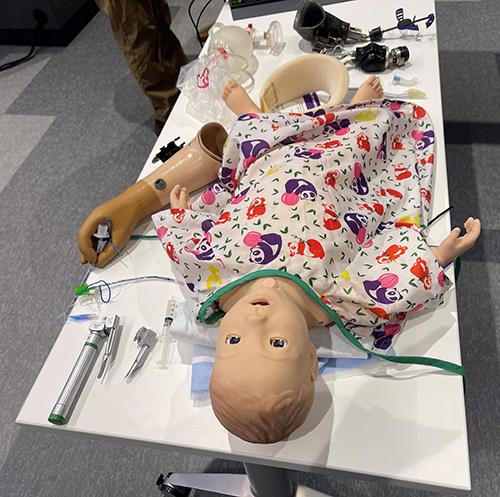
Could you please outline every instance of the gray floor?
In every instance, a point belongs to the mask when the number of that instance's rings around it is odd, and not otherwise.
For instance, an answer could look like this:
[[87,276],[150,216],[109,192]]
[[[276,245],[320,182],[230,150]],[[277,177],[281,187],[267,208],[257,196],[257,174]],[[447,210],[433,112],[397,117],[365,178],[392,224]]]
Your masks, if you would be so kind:
[[[3,253],[0,262],[1,285],[0,412],[0,496],[137,496],[160,495],[153,484],[161,471],[241,471],[240,464],[209,458],[21,430],[13,422],[59,332],[50,323],[65,308],[71,297],[72,287],[80,281],[86,271],[79,263],[75,233],[91,209],[123,191],[135,180],[155,142],[150,105],[137,86],[113,40],[106,18],[99,13],[67,48],[42,48],[31,62],[0,74],[0,241]],[[500,381],[499,366],[500,284],[499,273],[500,219],[497,203],[500,175],[500,37],[497,33],[500,6],[496,0],[439,2],[436,9],[438,28],[449,184],[454,225],[462,224],[468,215],[481,216],[484,231],[476,247],[464,257],[461,277],[457,288],[463,359],[468,375],[467,405],[472,479],[471,497],[500,496]],[[436,494],[293,471],[294,480],[333,496],[420,496]],[[191,59],[200,51],[187,15],[187,1],[170,1],[174,18],[173,26]],[[0,46],[0,64],[26,54],[26,47]],[[214,21],[223,1],[215,0],[204,14],[202,28]],[[208,493],[196,492],[198,497],[208,497]]]

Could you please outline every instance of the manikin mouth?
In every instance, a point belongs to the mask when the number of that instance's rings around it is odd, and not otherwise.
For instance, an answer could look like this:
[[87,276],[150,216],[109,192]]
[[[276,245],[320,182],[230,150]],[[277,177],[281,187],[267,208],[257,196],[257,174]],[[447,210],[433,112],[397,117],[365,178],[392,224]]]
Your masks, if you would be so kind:
[[249,303],[252,305],[258,305],[265,306],[269,305],[269,301],[261,297],[257,298],[256,297],[255,301]]

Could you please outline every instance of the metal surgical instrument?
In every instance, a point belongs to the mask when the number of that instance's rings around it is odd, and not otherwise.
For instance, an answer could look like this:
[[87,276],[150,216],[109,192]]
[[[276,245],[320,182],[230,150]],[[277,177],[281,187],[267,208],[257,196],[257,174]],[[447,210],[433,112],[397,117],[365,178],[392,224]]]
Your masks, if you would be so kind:
[[157,337],[156,333],[149,329],[142,326],[137,332],[134,338],[134,342],[135,340],[141,348],[132,366],[129,371],[126,375],[125,378],[131,377],[136,371],[142,367],[149,352],[156,342]]
[[116,315],[110,315],[106,317],[104,322],[92,321],[89,327],[90,333],[86,340],[82,350],[48,419],[52,424],[61,425],[67,423],[72,410],[91,371],[99,352],[99,348],[102,342],[111,335],[115,336],[116,330],[119,324],[119,317]]

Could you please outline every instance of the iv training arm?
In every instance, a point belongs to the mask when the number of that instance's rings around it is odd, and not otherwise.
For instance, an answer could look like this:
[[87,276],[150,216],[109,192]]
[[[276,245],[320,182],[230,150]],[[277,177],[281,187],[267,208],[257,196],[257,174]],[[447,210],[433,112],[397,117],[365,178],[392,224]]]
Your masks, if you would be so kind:
[[201,128],[197,136],[155,171],[129,188],[125,192],[96,208],[85,221],[78,232],[78,242],[82,264],[89,263],[102,268],[118,253],[109,242],[98,257],[95,249],[97,240],[93,235],[105,219],[111,219],[113,226],[111,235],[113,243],[119,250],[123,249],[139,221],[167,205],[170,200],[170,193],[176,184],[180,184],[192,192],[216,180],[222,160],[222,151],[227,134],[223,127],[216,123],[209,123]]

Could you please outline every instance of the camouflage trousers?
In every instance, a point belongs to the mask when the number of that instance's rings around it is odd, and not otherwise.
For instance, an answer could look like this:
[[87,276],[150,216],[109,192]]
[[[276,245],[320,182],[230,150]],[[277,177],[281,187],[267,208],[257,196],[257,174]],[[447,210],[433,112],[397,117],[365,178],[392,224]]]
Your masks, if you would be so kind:
[[188,62],[187,58],[178,39],[170,28],[171,20],[170,10],[165,0],[95,0],[101,10],[109,19],[114,37],[125,58],[130,70],[152,105],[154,114],[157,120],[164,122],[176,100],[179,93],[176,84],[180,68]]

